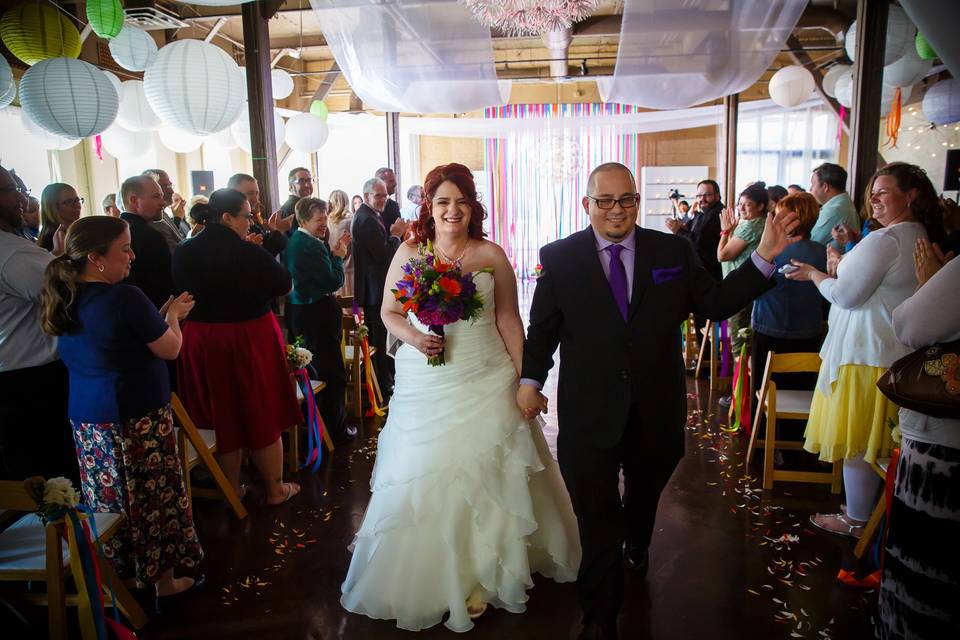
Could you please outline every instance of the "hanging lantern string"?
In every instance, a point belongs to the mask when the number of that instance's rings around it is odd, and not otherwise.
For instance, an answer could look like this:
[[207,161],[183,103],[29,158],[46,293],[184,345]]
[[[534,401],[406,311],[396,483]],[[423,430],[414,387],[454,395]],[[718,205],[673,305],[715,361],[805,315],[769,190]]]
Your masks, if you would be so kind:
[[88,26],[86,22],[84,22],[74,15],[67,11],[52,0],[47,0],[47,4],[51,5],[58,11],[62,13],[74,21],[80,26],[84,28]]

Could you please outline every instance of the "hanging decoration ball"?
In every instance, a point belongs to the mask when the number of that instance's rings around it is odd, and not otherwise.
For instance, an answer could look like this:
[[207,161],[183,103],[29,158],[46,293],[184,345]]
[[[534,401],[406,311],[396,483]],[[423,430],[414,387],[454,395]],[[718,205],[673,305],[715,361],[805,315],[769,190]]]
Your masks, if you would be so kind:
[[810,97],[816,87],[815,80],[811,72],[801,65],[790,65],[780,69],[774,74],[769,83],[769,93],[772,100],[781,107],[794,107],[800,105]]
[[943,125],[960,122],[960,80],[955,79],[942,80],[933,85],[927,92],[922,101],[922,109],[925,117],[935,124]]
[[884,67],[882,79],[884,85],[895,87],[905,87],[912,86],[924,78],[932,66],[932,60],[925,60],[920,57],[913,48],[909,48],[902,58],[891,64]]
[[117,36],[110,40],[109,47],[112,56],[117,63],[126,70],[139,72],[146,70],[154,61],[158,54],[158,48],[154,39],[147,31],[135,26],[125,25]]
[[80,34],[67,16],[50,3],[36,0],[20,4],[7,10],[0,19],[0,37],[7,48],[18,58],[28,65],[33,65],[43,60],[60,57],[77,58],[81,50]]
[[311,104],[309,112],[325,121],[327,120],[329,114],[329,110],[327,106],[324,101],[320,100],[314,100]]
[[0,108],[4,108],[12,102],[16,95],[16,84],[11,67],[3,56],[0,54]]
[[[840,104],[848,109],[853,107],[853,93],[854,89],[853,80],[853,72],[851,70],[840,77],[837,81],[835,87],[835,97]],[[880,115],[885,116],[891,112],[897,88],[882,84]],[[901,104],[906,104],[911,94],[912,90],[910,86],[900,88],[901,94]]]
[[123,127],[117,122],[101,133],[102,144],[109,154],[116,158],[135,156],[141,156],[152,151],[154,147],[153,134],[149,131],[132,131]]
[[73,138],[60,136],[52,134],[42,128],[31,120],[25,109],[21,111],[21,120],[24,126],[41,148],[49,150],[67,150],[77,145],[82,140],[79,138]]
[[172,126],[166,126],[159,130],[158,136],[162,144],[171,151],[178,153],[189,153],[199,149],[206,139],[202,136],[197,136]]
[[117,122],[123,127],[131,131],[137,131],[159,129],[163,123],[150,106],[145,94],[142,81],[136,80],[129,80],[122,83],[119,110],[117,116]]
[[206,139],[205,145],[208,144],[221,150],[229,151],[230,150],[239,147],[233,136],[232,128],[227,128],[209,136]]
[[90,26],[97,35],[106,39],[111,39],[118,35],[123,27],[125,18],[124,9],[119,0],[86,0],[86,15]]
[[112,72],[105,70],[101,70],[111,83],[114,87],[118,94],[119,97],[121,93],[122,82],[118,76]]
[[20,96],[22,107],[36,124],[53,134],[73,138],[83,138],[103,132],[116,118],[119,107],[119,96],[110,81],[99,69],[88,63],[71,58],[54,58],[36,63],[24,75],[20,83]]
[[147,98],[154,111],[166,123],[198,136],[205,136],[227,128],[236,120],[243,105],[243,96],[237,64],[224,50],[203,41],[189,39],[176,41],[163,47],[154,63],[144,74],[144,87]]
[[591,15],[599,4],[598,0],[461,0],[473,14],[476,20],[482,25],[500,30],[511,36],[531,35],[538,36],[545,33],[569,28],[573,24]]
[[918,30],[915,42],[915,48],[918,55],[921,59],[928,60],[933,60],[938,57],[927,39]]
[[[238,119],[231,127],[232,134],[237,145],[246,152],[250,153],[252,149],[252,144],[251,142],[249,117],[244,116]],[[285,125],[283,119],[274,111],[274,122],[275,138],[277,149],[282,144],[285,138]]]
[[202,6],[230,6],[242,4],[254,1],[256,0],[189,0],[190,4]]
[[853,89],[853,73],[852,69],[842,74],[836,81],[834,89],[834,96],[840,104],[848,109],[852,107]]
[[271,72],[272,93],[274,100],[281,100],[291,95],[294,89],[294,83],[293,79],[288,72],[282,69],[273,69]]
[[825,93],[831,97],[836,97],[836,84],[840,77],[852,70],[851,65],[838,64],[831,67],[824,75],[822,82],[822,86]]
[[313,153],[320,149],[326,142],[329,136],[329,129],[326,122],[318,116],[310,113],[301,113],[287,120],[285,138],[286,142],[291,149],[304,153]]
[[[884,60],[884,65],[889,65],[902,57],[908,49],[914,46],[916,28],[907,16],[903,9],[896,5],[890,5],[887,27]],[[857,33],[857,23],[853,22],[845,37],[845,51],[851,61],[855,61]]]

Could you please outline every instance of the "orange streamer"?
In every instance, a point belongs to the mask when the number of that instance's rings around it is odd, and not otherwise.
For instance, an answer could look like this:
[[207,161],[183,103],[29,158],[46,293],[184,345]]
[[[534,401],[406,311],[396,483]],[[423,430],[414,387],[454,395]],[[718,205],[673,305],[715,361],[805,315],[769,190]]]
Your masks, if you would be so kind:
[[901,124],[901,115],[902,101],[901,88],[896,88],[891,110],[886,119],[886,125],[887,141],[885,145],[891,148],[897,148],[898,137]]

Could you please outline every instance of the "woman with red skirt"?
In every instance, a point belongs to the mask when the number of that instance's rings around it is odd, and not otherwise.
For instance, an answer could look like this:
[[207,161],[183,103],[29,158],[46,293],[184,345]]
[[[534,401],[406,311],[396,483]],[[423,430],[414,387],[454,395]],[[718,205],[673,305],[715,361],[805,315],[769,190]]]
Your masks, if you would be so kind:
[[173,277],[178,290],[190,290],[197,302],[183,330],[183,343],[178,364],[178,387],[183,403],[199,428],[216,431],[219,461],[227,478],[242,497],[240,474],[242,449],[247,449],[266,487],[266,502],[272,505],[284,502],[301,491],[299,484],[282,482],[283,448],[280,433],[303,420],[289,376],[281,330],[270,308],[271,301],[291,291],[291,276],[267,251],[247,239],[252,218],[250,206],[243,193],[232,189],[219,189],[211,195],[206,211],[197,212],[206,222],[202,233],[178,246],[173,257]]

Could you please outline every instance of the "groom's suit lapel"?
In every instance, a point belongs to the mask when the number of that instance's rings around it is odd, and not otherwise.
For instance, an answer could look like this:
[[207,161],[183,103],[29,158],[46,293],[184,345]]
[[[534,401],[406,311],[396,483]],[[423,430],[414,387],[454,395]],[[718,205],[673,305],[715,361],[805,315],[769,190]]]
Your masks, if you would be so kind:
[[627,322],[632,321],[640,306],[643,298],[652,282],[652,255],[653,249],[644,231],[639,226],[635,226],[635,255],[633,283]]
[[576,264],[585,265],[587,291],[595,291],[599,305],[605,309],[608,316],[615,322],[623,322],[622,318],[613,295],[609,282],[603,270],[597,249],[595,236],[592,227],[588,227],[579,236],[575,246],[577,254]]

